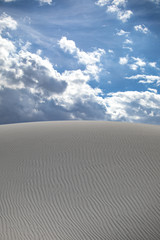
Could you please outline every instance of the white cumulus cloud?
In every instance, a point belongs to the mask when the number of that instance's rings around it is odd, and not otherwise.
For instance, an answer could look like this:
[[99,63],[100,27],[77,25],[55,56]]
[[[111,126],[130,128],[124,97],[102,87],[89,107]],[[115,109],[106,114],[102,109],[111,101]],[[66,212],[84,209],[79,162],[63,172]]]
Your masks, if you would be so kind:
[[104,49],[100,49],[100,48],[92,52],[87,52],[83,51],[76,47],[76,45],[74,41],[73,40],[69,40],[65,37],[62,37],[58,43],[59,43],[60,48],[64,50],[65,52],[69,52],[71,54],[77,59],[79,63],[85,65],[86,67],[85,73],[93,75],[96,78],[94,79],[98,79],[98,75],[100,72],[101,71],[100,62],[102,55],[106,53],[105,52]]
[[39,1],[41,5],[45,4],[49,4],[49,6],[52,2],[52,0],[39,0]]
[[128,36],[129,32],[127,32],[122,29],[116,33],[116,35],[121,36],[125,35]]
[[145,34],[149,33],[149,29],[143,24],[144,25],[138,25],[134,26],[134,29],[137,31],[141,32]]
[[160,114],[160,95],[155,92],[145,91],[146,92],[131,91],[128,91],[124,92],[120,92],[112,93],[108,94],[108,96],[105,100],[106,105],[107,103],[107,114],[110,116],[111,120],[122,121],[137,122],[141,122],[145,123],[150,122],[150,123],[159,124]]
[[[44,57],[39,48],[35,53],[31,51],[29,47],[31,43],[27,42],[24,46],[20,45],[18,50],[14,41],[6,38],[2,35],[0,39],[0,123],[6,123],[27,121],[77,119],[107,120],[139,122],[159,123],[160,113],[160,95],[152,88],[144,92],[133,91],[110,93],[106,95],[100,88],[90,86],[89,81],[98,78],[102,68],[102,57],[106,52],[102,49],[97,49],[91,52],[86,52],[78,48],[73,40],[69,40],[65,37],[61,38],[59,42],[59,47],[65,52],[71,54],[74,59],[79,63],[79,68],[75,70],[66,70],[61,73],[54,69],[53,65],[50,60]],[[0,16],[1,33],[2,31],[16,30],[17,26],[16,21],[6,14]],[[159,84],[160,80],[157,76],[138,75],[129,77],[127,79],[136,79],[147,82],[152,80],[152,82]],[[131,57],[131,61],[138,67],[144,67],[145,63],[143,59]],[[128,64],[129,60],[127,56],[121,59],[122,64]],[[110,79],[106,79],[107,84],[111,84]]]
[[133,62],[130,64],[129,65],[130,69],[135,70],[137,70],[139,67],[142,71],[145,66],[146,66],[146,62],[142,59],[138,57],[136,58],[137,57],[133,57],[131,58]]
[[156,64],[158,63],[155,62],[150,62],[149,65],[154,68],[156,68]]
[[126,10],[126,5],[128,1],[126,0],[98,0],[95,4],[101,7],[106,6],[107,6],[107,12],[114,13],[118,16],[116,17],[123,22],[126,22],[133,14],[134,13],[130,10]]
[[124,65],[128,63],[128,57],[120,57],[119,62],[119,64]]
[[130,19],[133,14],[134,13],[130,10],[124,10],[126,11],[119,10],[117,14],[118,18],[123,22],[125,22],[129,19]]
[[17,23],[13,18],[9,16],[5,13],[3,13],[0,17],[0,34],[3,33],[1,32],[7,28],[13,30],[15,30],[17,27]]
[[157,89],[148,88],[148,90],[152,92],[157,93]]
[[138,75],[130,76],[131,77],[126,77],[126,79],[134,79],[139,80],[139,83],[144,83],[145,85],[145,83],[149,84],[156,83],[158,87],[160,84],[160,76],[151,75],[139,74]]
[[125,44],[133,44],[133,41],[129,39],[126,39],[124,43]]

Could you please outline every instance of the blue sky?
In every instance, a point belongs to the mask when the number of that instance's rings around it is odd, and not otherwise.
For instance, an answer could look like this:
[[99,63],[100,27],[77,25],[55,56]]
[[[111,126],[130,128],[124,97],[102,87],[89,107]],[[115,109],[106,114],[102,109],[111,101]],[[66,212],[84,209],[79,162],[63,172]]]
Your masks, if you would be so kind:
[[160,32],[160,0],[45,0],[0,0],[0,124],[36,121],[67,120],[101,120],[134,122],[156,124],[160,124]]

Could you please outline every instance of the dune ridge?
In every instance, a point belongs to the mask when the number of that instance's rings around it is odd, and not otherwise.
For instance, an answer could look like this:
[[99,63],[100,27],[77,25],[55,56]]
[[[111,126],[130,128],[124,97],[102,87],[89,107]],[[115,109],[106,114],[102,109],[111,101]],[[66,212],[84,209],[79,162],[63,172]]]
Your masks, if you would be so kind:
[[0,239],[5,240],[98,240],[160,240],[160,126],[114,122],[88,121],[77,121],[60,122],[46,122],[0,125]]

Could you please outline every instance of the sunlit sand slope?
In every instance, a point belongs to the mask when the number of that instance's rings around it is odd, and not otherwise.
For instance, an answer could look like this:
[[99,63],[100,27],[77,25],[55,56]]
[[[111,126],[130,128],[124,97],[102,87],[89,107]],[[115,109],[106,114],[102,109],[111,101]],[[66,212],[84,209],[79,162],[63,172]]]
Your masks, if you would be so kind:
[[160,126],[137,124],[105,122],[91,122],[52,122],[0,125],[0,239],[5,240],[160,240]]

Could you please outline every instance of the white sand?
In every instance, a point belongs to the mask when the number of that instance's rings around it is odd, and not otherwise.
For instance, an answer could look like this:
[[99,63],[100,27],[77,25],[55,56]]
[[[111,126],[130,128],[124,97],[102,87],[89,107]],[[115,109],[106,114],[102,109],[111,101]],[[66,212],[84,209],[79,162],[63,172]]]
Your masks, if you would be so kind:
[[6,240],[160,240],[160,126],[138,124],[103,122],[91,122],[52,122],[0,125],[0,240]]

